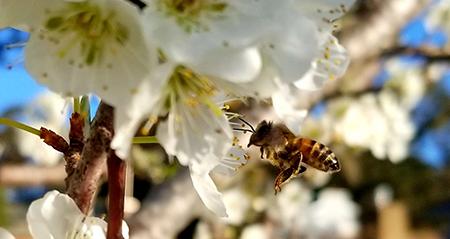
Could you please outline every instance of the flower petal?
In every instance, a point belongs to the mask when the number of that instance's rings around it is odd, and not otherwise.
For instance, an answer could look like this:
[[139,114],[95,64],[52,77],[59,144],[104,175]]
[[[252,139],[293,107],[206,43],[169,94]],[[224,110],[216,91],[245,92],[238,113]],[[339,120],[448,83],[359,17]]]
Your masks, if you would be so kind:
[[324,39],[321,48],[321,55],[312,62],[311,67],[307,73],[300,79],[294,83],[297,88],[304,90],[316,90],[320,89],[327,80],[332,80],[340,77],[344,74],[348,67],[350,60],[345,48],[339,44],[338,40],[331,34],[326,34],[328,35],[323,35]]
[[279,118],[283,120],[287,127],[296,135],[300,134],[301,127],[300,127],[308,112],[307,109],[302,106],[298,96],[303,93],[296,88],[289,85],[280,85],[280,89],[272,95],[272,101],[274,109]]
[[15,239],[15,237],[13,235],[3,228],[0,227],[0,238],[3,239]]
[[146,80],[142,82],[134,96],[128,101],[124,100],[120,103],[116,102],[116,111],[121,113],[116,114],[115,119],[115,134],[111,144],[112,149],[116,150],[116,155],[120,158],[125,159],[128,157],[132,140],[140,124],[144,118],[149,115],[154,108],[155,105],[160,99],[162,89],[168,80],[170,75],[173,71],[174,66],[168,63],[159,66],[152,71],[150,76]]
[[172,99],[170,112],[167,121],[161,123],[158,128],[156,136],[168,154],[176,156],[180,163],[190,168],[192,181],[201,199],[208,208],[220,216],[226,216],[226,211],[221,196],[208,173],[215,168],[231,147],[232,137],[231,129],[227,119],[220,109],[216,106],[218,111],[214,110],[211,105],[208,106],[203,104],[191,105],[178,99]]
[[32,25],[39,19],[42,19],[38,9],[42,9],[42,6],[50,5],[55,0],[17,0],[13,1],[5,0],[0,0],[0,29],[6,27],[12,27],[16,28],[20,30],[29,30]]
[[52,238],[50,239],[65,238],[67,230],[72,227],[72,218],[83,215],[74,202],[69,196],[60,193],[54,190],[46,193],[44,197],[33,202],[31,204],[27,212],[27,221],[30,232],[35,239],[45,239]]
[[334,0],[317,0],[313,1],[295,0],[297,2],[298,10],[316,22],[322,30],[327,27],[331,28],[333,21],[343,16],[350,8],[354,4],[355,0],[342,0],[338,1]]
[[218,49],[208,53],[201,58],[196,58],[199,60],[193,60],[188,66],[193,69],[197,69],[198,72],[207,75],[211,75],[228,81],[240,83],[241,82],[248,82],[254,79],[259,73],[262,67],[262,60],[259,52],[257,48],[247,48],[245,49]]
[[200,197],[205,206],[217,215],[221,217],[227,217],[226,209],[224,203],[222,199],[222,194],[218,190],[208,173],[202,172],[204,170],[196,171],[198,170],[195,165],[190,167],[190,173],[193,185]]
[[189,105],[184,102],[177,102],[171,108],[167,121],[161,123],[158,128],[156,136],[161,144],[165,149],[168,154],[175,155],[182,165],[189,166],[192,161],[194,161],[203,167],[203,172],[208,172],[218,165],[221,158],[223,158],[231,147],[232,137],[232,132],[227,119],[218,108],[219,112],[213,112],[210,107],[202,104],[193,106]]
[[[44,197],[33,202],[30,206],[27,212],[27,220],[29,229],[31,234],[34,239],[38,239],[81,238],[92,238],[101,239],[106,238],[107,223],[103,220],[99,218],[85,216],[78,208],[74,201],[67,195],[54,190],[46,193]],[[124,221],[122,227],[122,232],[125,239],[129,238],[128,234],[129,232],[128,227]]]
[[106,239],[106,235],[107,223],[103,220],[99,218],[81,216],[81,215],[74,220],[73,220],[72,224],[72,228],[66,232],[66,238],[89,238],[102,239]]
[[292,11],[287,13],[280,20],[280,27],[264,45],[263,52],[278,69],[281,80],[285,82],[294,82],[303,76],[308,70],[312,61],[318,55],[318,47],[317,32],[314,24],[309,19],[297,15],[298,13]]

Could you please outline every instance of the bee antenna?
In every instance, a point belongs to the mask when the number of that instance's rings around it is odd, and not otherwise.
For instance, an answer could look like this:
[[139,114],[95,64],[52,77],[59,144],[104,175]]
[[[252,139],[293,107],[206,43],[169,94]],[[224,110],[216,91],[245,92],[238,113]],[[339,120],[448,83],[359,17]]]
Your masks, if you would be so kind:
[[251,132],[249,133],[254,133],[254,131],[248,129],[234,128],[233,129],[233,130],[245,132],[243,133]]
[[253,126],[248,122],[247,121],[240,117],[237,118],[240,120],[248,126],[250,127],[252,132],[256,132]]

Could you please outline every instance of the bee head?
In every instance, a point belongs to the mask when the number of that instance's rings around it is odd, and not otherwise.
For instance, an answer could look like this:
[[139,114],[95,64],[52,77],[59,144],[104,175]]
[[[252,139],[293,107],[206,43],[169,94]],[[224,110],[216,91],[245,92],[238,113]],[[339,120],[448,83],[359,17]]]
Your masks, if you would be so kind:
[[258,124],[256,129],[254,133],[251,135],[248,146],[246,147],[250,147],[251,145],[260,146],[264,145],[266,140],[268,140],[267,137],[270,133],[272,129],[272,122],[268,122],[264,120]]

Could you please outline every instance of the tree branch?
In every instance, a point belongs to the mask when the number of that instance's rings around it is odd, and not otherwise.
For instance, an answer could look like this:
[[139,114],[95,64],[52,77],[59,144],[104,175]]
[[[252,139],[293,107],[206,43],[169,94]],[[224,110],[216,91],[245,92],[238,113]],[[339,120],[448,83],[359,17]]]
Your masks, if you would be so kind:
[[358,19],[358,24],[344,29],[340,38],[342,43],[348,51],[353,61],[376,56],[385,49],[391,48],[397,43],[398,33],[405,24],[409,22],[411,18],[417,15],[431,0],[417,0],[413,1],[409,0],[382,0],[378,5],[378,9],[365,16],[362,16],[362,19]]
[[123,239],[122,232],[122,221],[124,217],[124,208],[125,186],[126,169],[126,165],[125,161],[116,156],[115,152],[111,150],[107,160],[108,172],[108,218],[107,239]]
[[106,160],[110,147],[110,143],[113,136],[113,108],[110,106],[102,102],[99,107],[96,116],[92,125],[90,135],[83,149],[81,156],[81,160],[73,174],[67,178],[68,185],[67,192],[74,200],[83,213],[88,214],[90,210],[93,198],[97,190],[98,182],[101,176],[105,166]]
[[63,186],[64,179],[66,175],[64,171],[64,165],[59,165],[52,167],[41,167],[29,165],[9,165],[5,164],[0,166],[0,185],[8,187],[17,187],[40,186]]
[[143,206],[140,211],[129,220],[130,230],[132,233],[130,238],[135,239],[145,239],[150,238],[167,239],[176,238],[177,234],[189,224],[193,218],[200,216],[205,209],[192,185],[188,170],[185,169],[180,171],[176,177],[154,188],[149,192],[149,196],[143,202]]

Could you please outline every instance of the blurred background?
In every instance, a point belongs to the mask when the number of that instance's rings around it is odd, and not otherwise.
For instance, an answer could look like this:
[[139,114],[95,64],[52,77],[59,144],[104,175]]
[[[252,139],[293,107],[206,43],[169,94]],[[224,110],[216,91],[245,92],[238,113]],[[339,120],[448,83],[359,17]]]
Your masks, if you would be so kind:
[[[203,206],[191,184],[188,171],[169,158],[158,145],[134,146],[127,179],[126,215],[131,229],[131,238],[194,238],[198,239],[219,238],[340,238],[437,239],[450,237],[450,41],[450,0],[364,0],[357,3],[350,13],[340,22],[341,28],[336,34],[351,56],[352,62],[346,74],[342,79],[330,81],[322,92],[304,92],[298,97],[311,110],[302,127],[302,136],[318,140],[333,149],[340,160],[342,168],[341,172],[331,175],[309,168],[303,177],[295,179],[283,187],[281,193],[274,195],[273,182],[278,170],[260,159],[258,150],[250,147],[248,164],[238,169],[233,177],[216,176],[215,180],[222,192],[230,217],[226,219],[217,218]],[[28,204],[51,189],[64,190],[64,167],[61,156],[34,136],[0,126],[0,227],[5,227],[19,238],[29,238],[25,218]],[[1,29],[0,37],[0,117],[10,117],[36,127],[47,127],[66,137],[68,130],[68,103],[36,83],[27,74],[23,66],[23,46],[29,35],[13,29]],[[231,102],[231,110],[242,113],[253,125],[261,120],[275,118],[269,103],[246,102]],[[96,213],[101,216],[105,211],[106,187],[100,191],[96,205]],[[92,111],[94,115],[98,99],[92,96]],[[247,142],[249,134],[240,136],[241,142]]]

